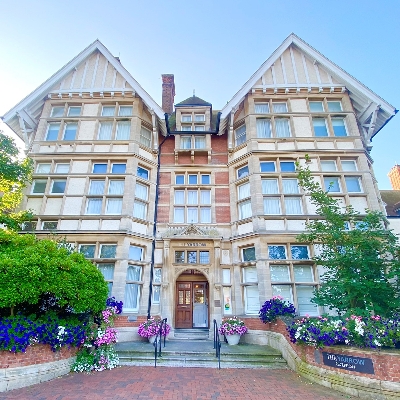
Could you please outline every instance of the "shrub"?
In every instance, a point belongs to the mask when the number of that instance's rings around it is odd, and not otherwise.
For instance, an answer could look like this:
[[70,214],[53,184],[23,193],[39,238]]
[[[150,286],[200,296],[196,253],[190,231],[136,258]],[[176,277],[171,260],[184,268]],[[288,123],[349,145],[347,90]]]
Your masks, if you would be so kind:
[[260,320],[264,323],[271,322],[275,321],[278,316],[285,316],[294,317],[296,313],[296,309],[295,309],[294,305],[286,301],[280,296],[275,296],[265,302],[259,312],[259,316]]
[[332,317],[323,317],[313,318],[305,317],[295,321],[287,328],[290,338],[293,343],[304,344],[320,348],[325,346],[340,345],[346,345],[374,349],[384,347],[395,347],[400,344],[400,317],[397,315],[392,318],[383,318],[379,316],[364,317],[352,315],[348,318]]

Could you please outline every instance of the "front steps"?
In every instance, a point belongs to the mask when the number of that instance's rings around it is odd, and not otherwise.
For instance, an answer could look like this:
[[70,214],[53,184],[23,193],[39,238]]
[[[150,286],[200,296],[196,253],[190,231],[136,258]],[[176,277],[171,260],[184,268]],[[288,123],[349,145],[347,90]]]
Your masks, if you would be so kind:
[[174,339],[179,340],[208,340],[209,338],[210,332],[208,328],[196,328],[194,329],[175,329],[174,332]]
[[[213,349],[213,341],[199,340],[177,340],[173,339],[166,342],[166,347],[162,347],[162,357],[157,357],[157,366],[190,367],[218,368],[218,360],[215,355],[215,349]],[[287,368],[286,362],[282,357],[280,353],[268,346],[245,344],[241,344],[234,346],[230,346],[225,343],[221,343],[221,368]],[[126,342],[116,344],[116,349],[120,359],[120,365],[139,366],[154,366],[154,346],[147,342]]]

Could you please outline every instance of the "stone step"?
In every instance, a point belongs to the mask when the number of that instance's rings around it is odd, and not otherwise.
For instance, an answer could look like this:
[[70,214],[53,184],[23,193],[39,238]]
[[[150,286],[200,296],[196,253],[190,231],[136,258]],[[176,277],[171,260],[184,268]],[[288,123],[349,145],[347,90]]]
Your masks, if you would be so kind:
[[[162,356],[157,358],[157,365],[164,366],[201,367],[218,368],[218,363],[212,341],[196,340],[198,341],[188,341],[170,340],[166,342],[166,347],[162,347]],[[286,363],[279,352],[267,346],[243,344],[235,346],[229,346],[223,343],[221,347],[221,368],[287,368]],[[117,344],[116,348],[119,356],[121,365],[140,366],[154,366],[154,346],[148,343],[123,343]]]
[[185,340],[209,340],[209,338],[210,332],[208,328],[198,328],[196,329],[175,329],[174,334],[174,339]]

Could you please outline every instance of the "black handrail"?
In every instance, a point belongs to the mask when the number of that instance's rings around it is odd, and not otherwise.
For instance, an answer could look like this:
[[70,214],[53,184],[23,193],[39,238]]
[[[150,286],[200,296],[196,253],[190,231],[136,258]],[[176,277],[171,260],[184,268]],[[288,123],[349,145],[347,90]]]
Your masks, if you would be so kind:
[[[167,318],[165,318],[160,321],[159,329],[154,342],[153,344],[154,346],[154,356],[155,368],[157,365],[157,357],[162,357],[162,349],[161,351],[162,345],[163,327],[164,325],[164,332],[166,332]],[[164,335],[164,346],[162,347],[165,347],[166,341],[166,335]]]
[[220,370],[220,364],[221,346],[220,338],[219,334],[217,321],[214,318],[213,322],[214,328],[214,349],[216,349],[216,356],[218,359],[218,367]]

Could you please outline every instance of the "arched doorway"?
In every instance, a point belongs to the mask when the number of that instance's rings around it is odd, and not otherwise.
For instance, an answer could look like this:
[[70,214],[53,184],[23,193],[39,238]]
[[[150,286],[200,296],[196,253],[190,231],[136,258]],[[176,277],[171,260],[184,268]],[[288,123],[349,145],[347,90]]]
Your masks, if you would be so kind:
[[179,276],[176,281],[175,312],[175,328],[180,329],[184,328],[188,329],[195,328],[209,328],[209,284],[207,279],[202,272],[195,269],[189,269],[182,272]]

